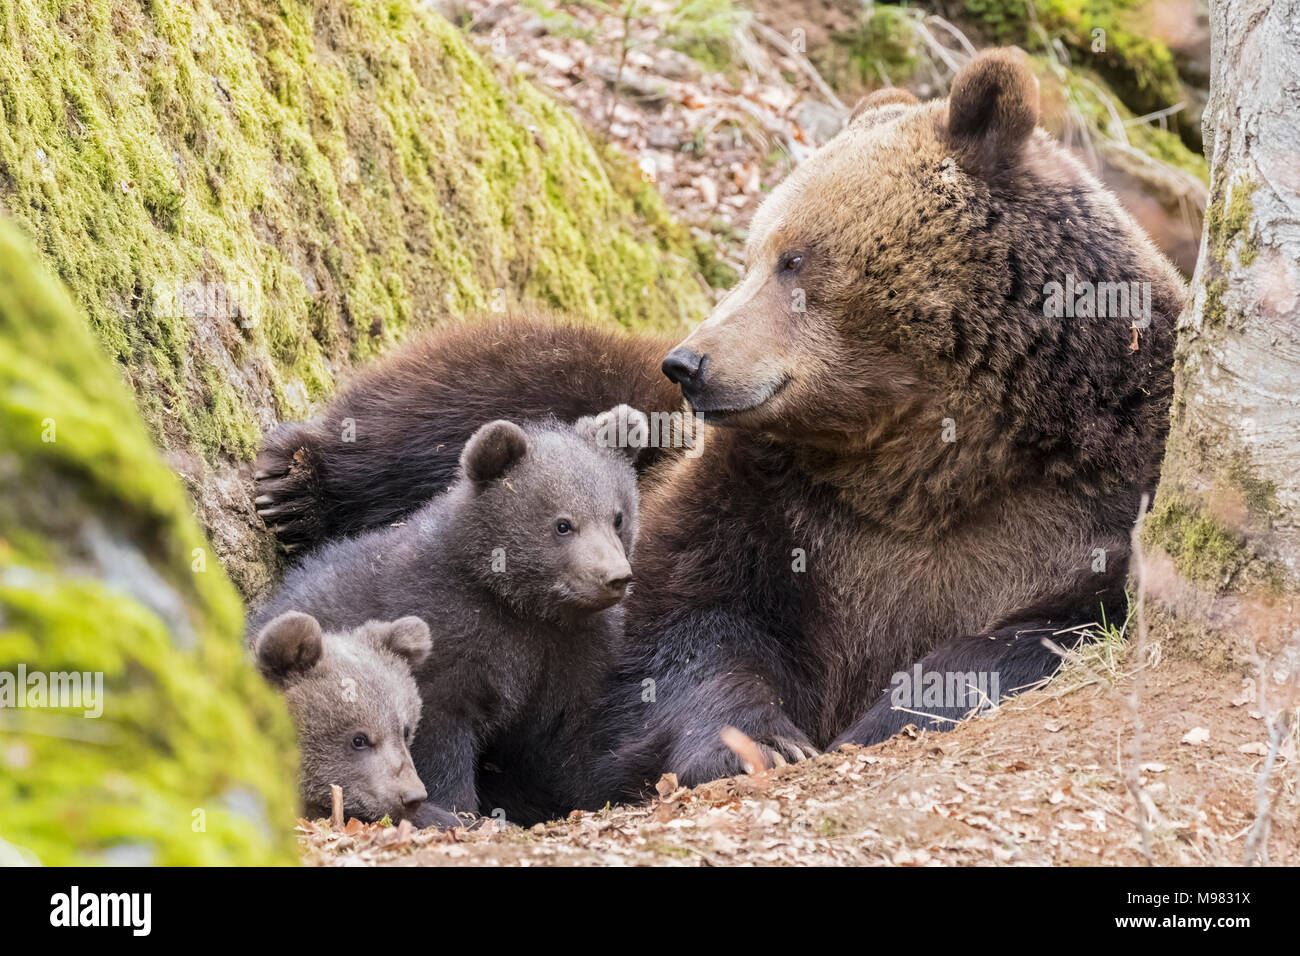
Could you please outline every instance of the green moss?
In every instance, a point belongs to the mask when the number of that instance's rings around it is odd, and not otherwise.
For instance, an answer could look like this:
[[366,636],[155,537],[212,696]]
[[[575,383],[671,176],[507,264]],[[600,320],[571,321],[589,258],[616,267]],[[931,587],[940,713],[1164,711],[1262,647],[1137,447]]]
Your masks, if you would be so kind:
[[0,855],[17,846],[48,865],[129,861],[162,864],[282,863],[293,860],[289,825],[295,806],[292,730],[281,702],[246,663],[241,645],[242,607],[191,518],[185,493],[161,462],[110,362],[97,348],[79,314],[8,223],[0,223],[0,674],[72,672],[102,675],[102,717],[85,717],[86,699],[73,707],[0,707]]
[[1176,492],[1162,492],[1144,524],[1144,543],[1160,547],[1171,557],[1179,571],[1190,579],[1221,586],[1248,563],[1249,557],[1239,536],[1217,522]]
[[[732,66],[735,48],[733,40],[735,33],[753,14],[729,0],[681,0],[656,17],[663,35],[661,42],[684,53],[709,72],[724,72]],[[636,0],[622,0],[626,3],[637,5]]]
[[1243,179],[1231,186],[1231,196],[1225,201],[1221,191],[1212,201],[1206,212],[1206,223],[1209,251],[1220,265],[1226,268],[1231,266],[1230,254],[1239,236],[1244,238],[1238,250],[1238,257],[1243,265],[1251,265],[1258,252],[1248,233],[1253,214],[1252,198],[1260,184],[1252,179]]
[[1224,479],[1230,486],[1238,491],[1251,517],[1263,521],[1268,521],[1279,516],[1282,512],[1277,493],[1276,484],[1270,480],[1261,479],[1254,468],[1244,455],[1236,455],[1231,460],[1225,470]]
[[[1190,148],[1173,132],[1143,123],[1126,126],[1126,132],[1131,143],[1149,156],[1186,171],[1208,185],[1209,179],[1209,166],[1203,154]],[[1120,107],[1121,115],[1128,119],[1126,108]]]
[[1229,318],[1223,299],[1229,287],[1228,275],[1234,266],[1233,253],[1235,249],[1237,262],[1248,268],[1256,259],[1259,250],[1249,234],[1253,213],[1252,196],[1260,184],[1252,179],[1243,179],[1231,186],[1231,197],[1225,200],[1220,187],[1206,210],[1205,221],[1207,250],[1211,259],[1205,277],[1206,300],[1203,312],[1205,322],[1211,326],[1223,325]]
[[157,441],[169,447],[245,459],[253,452],[265,399],[232,381],[231,366],[265,385],[285,416],[299,415],[333,388],[333,370],[381,351],[416,327],[506,302],[536,303],[637,327],[673,327],[706,311],[690,239],[671,229],[658,196],[622,191],[577,123],[527,83],[495,74],[448,23],[413,0],[288,0],[274,5],[260,0],[150,0],[136,5],[100,0],[0,0],[0,201],[66,285],[133,387]]
[[1222,276],[1216,276],[1205,281],[1206,297],[1203,312],[1204,321],[1210,326],[1218,326],[1224,324],[1227,320],[1227,311],[1223,300],[1228,288],[1228,283],[1226,278]]
[[[1186,172],[1209,184],[1209,168],[1204,156],[1199,152],[1189,148],[1176,134],[1144,123],[1125,125],[1125,134],[1132,145],[1148,155]],[[1100,74],[1081,66],[1074,66],[1067,72],[1063,86],[1071,102],[1078,108],[1088,125],[1099,133],[1106,132],[1113,120],[1110,109],[1097,94],[1097,89],[1106,90],[1106,81]],[[1112,100],[1111,104],[1122,122],[1134,119],[1134,114],[1124,103]],[[1046,62],[1039,58],[1040,72],[1046,73]]]
[[[1161,486],[1154,506],[1143,525],[1143,544],[1166,552],[1183,577],[1219,590],[1237,590],[1279,595],[1287,591],[1290,575],[1281,563],[1260,557],[1251,547],[1246,535],[1227,526],[1215,517],[1207,507],[1165,481]],[[1258,480],[1243,459],[1234,459],[1219,479],[1219,487],[1240,495],[1248,511],[1247,520],[1264,526],[1278,513],[1277,491],[1271,483]]]
[[884,84],[904,86],[915,77],[922,61],[920,55],[922,51],[905,9],[884,5],[870,6],[853,29],[832,34],[833,48],[822,51],[812,51],[813,58],[832,84],[841,89],[847,89],[850,83],[861,83],[873,88]]

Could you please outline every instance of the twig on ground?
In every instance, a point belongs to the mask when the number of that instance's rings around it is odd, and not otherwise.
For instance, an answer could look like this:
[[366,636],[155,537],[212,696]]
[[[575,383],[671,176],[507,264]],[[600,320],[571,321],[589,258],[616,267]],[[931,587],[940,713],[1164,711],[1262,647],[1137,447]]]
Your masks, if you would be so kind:
[[1284,787],[1271,788],[1272,778],[1283,742],[1294,732],[1295,711],[1300,694],[1300,662],[1295,659],[1300,648],[1287,648],[1280,656],[1287,661],[1288,669],[1286,679],[1275,703],[1268,694],[1270,665],[1256,654],[1258,673],[1257,685],[1261,699],[1257,702],[1268,732],[1268,751],[1257,778],[1255,819],[1248,833],[1244,849],[1243,865],[1269,865],[1267,844],[1274,809]]
[[343,792],[341,787],[337,785],[330,785],[332,810],[330,820],[331,828],[337,829],[341,829],[345,826],[344,813]]
[[1141,530],[1149,505],[1149,496],[1144,494],[1141,501],[1139,513],[1131,534],[1133,567],[1136,581],[1136,604],[1137,637],[1134,649],[1136,666],[1127,703],[1133,725],[1133,735],[1129,750],[1127,763],[1122,767],[1126,786],[1135,801],[1138,826],[1144,856],[1149,864],[1153,860],[1151,830],[1147,803],[1140,784],[1139,771],[1142,759],[1143,728],[1141,710],[1142,696],[1145,686],[1147,627],[1145,611],[1145,562],[1140,538]]

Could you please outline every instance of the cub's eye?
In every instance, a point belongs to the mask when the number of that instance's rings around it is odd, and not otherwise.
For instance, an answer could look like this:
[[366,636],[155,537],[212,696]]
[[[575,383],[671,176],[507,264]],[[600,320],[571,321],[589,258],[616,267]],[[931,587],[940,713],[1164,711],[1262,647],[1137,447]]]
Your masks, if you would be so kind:
[[797,273],[801,268],[804,262],[804,254],[800,251],[793,251],[782,254],[778,261],[777,268],[777,273],[788,274]]
[[410,728],[406,727],[403,732],[404,740],[409,744],[412,738],[412,732]]
[[572,525],[567,519],[559,519],[556,523],[555,528],[557,533],[562,536],[570,534],[572,530]]
[[359,733],[352,738],[352,747],[356,750],[363,750],[371,746],[371,742],[368,736],[363,733]]
[[621,529],[623,522],[623,512],[618,512],[615,516],[613,524],[616,529]]

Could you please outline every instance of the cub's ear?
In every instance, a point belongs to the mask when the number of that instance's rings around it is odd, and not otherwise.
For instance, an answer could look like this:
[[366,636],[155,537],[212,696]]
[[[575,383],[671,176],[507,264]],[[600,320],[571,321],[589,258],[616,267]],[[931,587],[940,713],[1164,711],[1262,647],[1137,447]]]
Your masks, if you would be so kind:
[[285,686],[310,671],[319,661],[324,646],[320,625],[314,617],[301,612],[290,612],[276,617],[261,630],[254,642],[254,654],[259,669],[266,679],[275,686]]
[[465,474],[470,480],[479,483],[492,481],[501,477],[513,466],[525,457],[527,450],[527,442],[525,434],[519,426],[507,420],[496,420],[481,426],[472,436],[462,452],[461,464]]
[[946,137],[958,160],[968,171],[978,175],[988,176],[1014,165],[1019,156],[1022,145],[1032,132],[1039,118],[1039,82],[1030,69],[1024,54],[1014,47],[987,51],[977,56],[958,73],[952,84],[948,105]]
[[908,90],[896,87],[886,87],[875,91],[861,98],[854,108],[847,123],[852,123],[865,113],[883,106],[894,104],[909,105],[917,104],[919,100]]
[[405,659],[413,670],[423,663],[431,651],[432,645],[430,630],[426,623],[419,617],[407,616],[382,626],[379,636],[380,644]]
[[623,454],[633,461],[649,443],[649,422],[645,414],[625,404],[621,404],[605,412],[579,419],[573,427],[580,437],[602,448],[612,449]]

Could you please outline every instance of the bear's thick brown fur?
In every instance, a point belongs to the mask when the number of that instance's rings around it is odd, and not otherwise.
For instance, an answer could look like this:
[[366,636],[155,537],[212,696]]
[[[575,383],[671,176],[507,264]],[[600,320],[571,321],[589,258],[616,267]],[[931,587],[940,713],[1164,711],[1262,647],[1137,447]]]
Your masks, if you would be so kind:
[[[360,374],[318,420],[283,425],[266,437],[258,459],[258,511],[290,551],[398,520],[448,488],[456,478],[461,449],[479,426],[497,417],[492,409],[507,408],[516,422],[554,417],[569,423],[625,403],[648,413],[652,409],[672,411],[683,406],[679,390],[658,372],[664,354],[674,343],[673,338],[634,337],[612,330],[541,315],[526,322],[500,320],[470,324],[450,323],[405,345],[391,357]],[[660,460],[662,449],[646,449],[637,462],[642,471]]]
[[[626,646],[609,687],[590,764],[587,803],[636,794],[670,770],[688,785],[741,769],[718,732],[731,724],[788,761],[846,740],[871,743],[912,722],[943,728],[970,708],[945,701],[908,707],[885,695],[896,675],[994,676],[1003,696],[1054,671],[1059,657],[1041,639],[1106,614],[1122,620],[1130,531],[1141,497],[1155,487],[1167,425],[1174,324],[1186,295],[1181,279],[1116,202],[1070,153],[1037,128],[1037,83],[1018,54],[998,50],[975,58],[955,79],[950,100],[919,104],[894,94],[865,105],[841,134],[797,168],[763,204],[750,227],[745,278],[663,364],[707,423],[701,454],[664,460],[643,482],[642,531],[627,608]],[[407,468],[402,458],[453,460],[458,447],[434,454],[422,444],[445,415],[467,434],[473,422],[541,407],[577,414],[623,401],[647,411],[672,407],[672,398],[646,382],[635,346],[569,330],[566,349],[604,372],[551,375],[552,357],[512,347],[510,367],[499,365],[502,336],[537,337],[533,322],[460,334],[454,353],[428,348],[382,364],[367,381],[375,384],[400,367],[400,393],[343,397],[340,407],[366,406],[399,445],[353,464],[347,489],[333,488],[325,507],[383,488],[396,495],[424,480],[427,467]],[[294,494],[293,520],[319,521],[308,484],[281,478],[267,500]],[[335,442],[311,448],[314,467],[328,471],[345,451]],[[275,445],[266,470],[283,476],[290,438]],[[588,397],[587,387],[625,381],[628,391]]]

